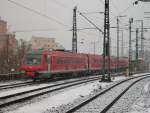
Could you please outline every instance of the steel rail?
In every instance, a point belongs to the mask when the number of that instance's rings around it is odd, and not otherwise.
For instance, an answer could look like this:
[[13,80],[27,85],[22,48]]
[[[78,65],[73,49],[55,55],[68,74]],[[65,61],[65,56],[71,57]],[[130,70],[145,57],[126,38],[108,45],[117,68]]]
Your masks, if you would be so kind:
[[[55,79],[51,79],[46,81],[43,80],[39,81],[33,81],[35,82],[31,81],[25,82],[15,83],[4,85],[0,85],[0,90],[12,88],[15,88],[29,85],[41,83],[50,82],[54,82],[63,80],[67,80],[64,78],[59,78]],[[84,78],[86,77],[82,77],[80,78]]]
[[99,113],[106,113],[111,107],[112,109],[112,107],[124,94],[134,85],[138,82],[146,78],[150,77],[149,75],[148,77],[144,77],[135,81],[131,84],[123,91],[109,104]]
[[14,88],[28,85],[35,84],[37,82],[28,81],[30,82],[25,82],[13,84],[3,85],[0,86],[0,90],[5,89]]
[[[45,87],[39,88],[32,90],[22,92],[14,94],[1,97],[0,98],[0,108],[2,108],[16,103],[25,101],[33,98],[39,96],[49,93],[60,90],[70,87],[78,85],[89,82],[101,79],[98,77],[93,77],[95,78],[91,78],[79,80],[73,81],[62,83],[57,84]],[[33,94],[31,94],[35,92],[38,91],[37,93]],[[41,90],[44,90],[47,89],[49,90],[43,91]],[[11,98],[16,98],[17,96],[17,99],[13,99]],[[50,88],[54,88],[52,89],[48,89]],[[18,97],[19,95],[19,99]],[[10,102],[9,100],[10,98]],[[59,86],[61,87],[58,87]]]
[[[150,75],[150,74],[145,74],[146,75],[138,76],[127,79],[121,81],[106,89],[101,92],[100,92],[89,98],[85,100],[81,103],[80,103],[65,111],[65,113],[72,113],[76,111],[84,106],[97,98],[102,95],[106,93],[116,87],[122,84],[123,83],[124,83],[130,80],[142,77],[144,79],[143,77],[145,77],[145,78],[149,76],[147,75]],[[106,113],[104,112],[108,109],[106,108],[104,109],[107,109],[102,112],[99,113]],[[109,104],[108,108],[110,106],[111,107]]]

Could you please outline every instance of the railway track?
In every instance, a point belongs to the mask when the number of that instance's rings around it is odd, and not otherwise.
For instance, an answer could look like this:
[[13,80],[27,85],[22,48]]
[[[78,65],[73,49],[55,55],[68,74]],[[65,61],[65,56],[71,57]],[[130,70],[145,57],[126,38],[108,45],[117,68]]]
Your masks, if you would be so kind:
[[[145,75],[136,77],[134,77],[130,78],[119,82],[115,84],[108,88],[96,93],[85,100],[85,99],[80,102],[70,106],[69,107],[57,110],[58,113],[93,113],[91,112],[98,113],[104,113],[108,112],[119,99],[134,85],[138,82],[142,80],[150,77],[150,74]],[[61,112],[58,112],[59,111]]]
[[[32,85],[42,83],[46,83],[60,81],[65,79],[61,78],[59,79],[50,80],[44,81],[37,81],[35,82],[31,81],[18,83],[14,83],[6,85],[0,85],[0,90],[8,89],[21,87],[24,86]],[[81,79],[85,78],[86,77],[81,77]],[[90,78],[90,77],[89,76],[89,78]]]
[[24,82],[12,84],[4,85],[0,85],[0,90],[7,89],[20,87],[29,85],[34,84],[36,84],[34,82],[30,81],[26,82]]
[[94,78],[88,78],[88,79],[86,78],[78,80],[72,81],[61,83],[56,84],[48,86],[35,89],[30,90],[17,93],[4,96],[1,96],[0,99],[0,108],[3,108],[7,106],[15,104],[20,102],[24,102],[25,101],[33,98],[36,97],[46,94],[56,91],[57,91],[70,87],[82,84],[89,82],[96,81],[94,80],[98,80],[101,78],[97,77],[92,77]]

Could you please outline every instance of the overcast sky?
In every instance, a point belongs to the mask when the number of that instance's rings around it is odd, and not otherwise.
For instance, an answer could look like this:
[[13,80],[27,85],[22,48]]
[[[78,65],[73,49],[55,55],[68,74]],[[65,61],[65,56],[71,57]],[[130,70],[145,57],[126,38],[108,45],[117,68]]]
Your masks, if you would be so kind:
[[[71,49],[72,43],[72,32],[69,30],[72,29],[72,20],[73,10],[74,6],[77,6],[79,11],[82,12],[103,12],[104,10],[104,1],[102,0],[9,0],[0,0],[0,15],[2,19],[7,21],[9,26],[9,30],[12,31],[27,31],[25,32],[16,32],[16,35],[17,39],[22,38],[26,40],[30,40],[30,39],[33,35],[36,36],[41,36],[45,37],[56,38],[56,41],[62,44],[65,48],[70,49]],[[128,24],[128,22],[129,18],[133,17],[135,21],[136,20],[139,19],[143,19],[144,17],[144,12],[149,11],[150,11],[150,3],[139,3],[138,5],[134,6],[133,5],[134,0],[110,0],[110,26],[116,26],[116,16],[121,15],[123,16],[126,15],[126,17],[122,18],[120,22],[120,26],[122,26]],[[78,31],[78,50],[81,52],[88,52],[92,53],[94,48],[93,43],[91,42],[96,41],[96,52],[98,53],[102,53],[102,40],[103,37],[101,33],[100,33],[96,30],[85,30],[83,31]],[[103,14],[86,14],[87,17],[103,30],[104,16]],[[80,28],[93,27],[92,25],[88,23],[85,19],[78,14],[77,17],[77,22],[78,20],[77,27]],[[115,49],[116,45],[116,29],[111,29],[111,39],[113,51],[117,50]],[[32,9],[41,13],[48,16],[48,18],[39,15],[35,13],[21,7],[17,5],[10,1],[15,1],[15,3],[18,3],[30,9]],[[42,31],[30,32],[27,30],[33,30],[36,29],[49,29],[49,31]],[[124,31],[124,41],[127,42],[128,40],[128,31]],[[140,27],[139,23],[135,22],[133,27]],[[145,19],[145,26],[149,25],[150,27],[150,24],[148,24],[148,20]],[[82,44],[79,42],[83,41],[84,43]],[[126,46],[128,45],[123,45]]]

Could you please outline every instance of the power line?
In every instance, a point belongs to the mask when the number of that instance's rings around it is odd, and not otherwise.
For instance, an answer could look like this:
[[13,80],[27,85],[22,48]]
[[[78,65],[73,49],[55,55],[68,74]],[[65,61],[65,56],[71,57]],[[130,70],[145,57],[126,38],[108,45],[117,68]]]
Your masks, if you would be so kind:
[[102,31],[102,35],[104,33],[103,30],[102,30],[98,27],[96,26],[98,25],[96,25],[90,20],[79,11],[77,12],[83,17],[90,23],[94,26],[96,27],[94,28],[97,28],[101,33]]
[[125,9],[121,12],[120,11],[119,15],[124,13],[129,10],[129,9],[133,7],[133,3],[132,5],[130,5]]
[[[120,15],[119,10],[116,5],[115,5],[113,1],[111,1],[113,6],[116,10],[118,13],[118,15]],[[114,19],[110,21],[110,22],[114,21],[117,17],[118,16],[113,15],[114,17]],[[105,5],[103,1],[102,0],[98,0],[104,5]],[[120,21],[120,20],[119,19],[119,21]],[[122,22],[121,21],[121,23],[122,23]],[[104,27],[104,26],[103,25],[103,27]]]
[[[83,17],[90,23],[96,27],[96,29],[97,29],[101,32],[103,33],[103,31],[98,27],[90,20],[85,16],[83,14],[86,12],[82,13],[78,10],[77,13],[78,13]],[[58,5],[63,7],[66,8],[71,9],[66,5],[61,3],[55,0],[52,1],[55,1],[56,5],[57,3]],[[99,13],[99,14],[103,12],[88,12],[91,13]]]
[[96,11],[98,12],[82,12],[82,14],[104,14],[104,12],[100,12]]
[[[100,0],[99,1],[104,5],[105,5],[104,1]],[[116,17],[114,14],[112,15],[115,17]],[[112,13],[113,13],[113,12],[112,11]]]
[[[85,16],[83,14],[85,13],[82,13],[78,10],[77,12],[83,17],[90,23],[94,26],[101,32],[103,33],[103,32],[100,28],[95,25],[97,24],[95,24]],[[55,1],[56,5],[57,3],[58,5],[63,7],[66,8],[71,9],[69,7],[55,0],[52,1]],[[92,13],[103,13],[101,12],[89,12]],[[100,0],[101,1],[104,5],[104,2]]]
[[92,36],[99,36],[97,34],[88,32],[80,31],[78,32],[81,33],[88,35],[87,36],[91,35]]
[[55,19],[44,14],[40,12],[25,6],[17,2],[11,0],[7,0],[10,2],[20,7],[32,12],[38,15],[48,19],[55,22],[55,23],[59,24],[63,26],[67,26],[68,28],[68,25],[66,25],[63,23]]
[[[129,9],[133,7],[133,4],[130,5],[121,12],[120,11],[119,15],[124,13],[128,11]],[[115,18],[110,21],[111,22],[113,21],[116,20],[116,17],[113,17]]]
[[68,9],[71,10],[71,8],[64,4],[55,0],[52,1],[54,2],[58,5],[60,6]]
[[118,13],[119,15],[119,8],[114,4],[113,0],[111,0],[112,4]]
[[58,29],[25,29],[23,30],[15,30],[12,32],[32,32],[45,31],[56,31]]

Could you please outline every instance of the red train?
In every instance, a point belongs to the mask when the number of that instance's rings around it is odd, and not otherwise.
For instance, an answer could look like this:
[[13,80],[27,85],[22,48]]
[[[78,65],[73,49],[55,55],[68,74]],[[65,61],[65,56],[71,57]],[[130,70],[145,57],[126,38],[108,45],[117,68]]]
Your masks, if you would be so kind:
[[[29,54],[27,55],[22,66],[20,68],[21,72],[22,71],[28,76],[32,77],[33,79],[42,78],[46,78],[61,77],[65,76],[69,77],[79,75],[85,75],[93,73],[97,74],[101,74],[103,71],[103,57],[100,55],[85,54],[79,53],[74,53],[66,51],[58,51],[40,50],[34,50]],[[119,63],[120,71],[127,69],[128,65],[128,59],[126,58],[120,58]],[[116,57],[111,57],[111,70],[112,72],[116,72],[116,69],[117,61]],[[106,62],[106,70],[107,72],[107,67],[108,65],[106,60]]]

